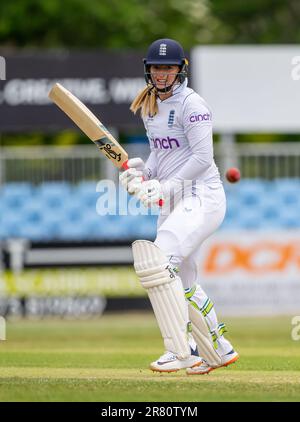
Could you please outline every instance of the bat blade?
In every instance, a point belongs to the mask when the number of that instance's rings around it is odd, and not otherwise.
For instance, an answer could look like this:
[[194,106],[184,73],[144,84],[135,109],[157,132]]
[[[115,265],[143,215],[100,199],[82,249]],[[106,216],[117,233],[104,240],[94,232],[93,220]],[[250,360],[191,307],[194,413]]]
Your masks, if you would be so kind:
[[128,154],[121,146],[108,130],[92,112],[74,95],[60,84],[56,83],[51,89],[48,95],[51,100],[85,133],[95,144],[106,157],[111,160],[114,165],[119,168],[127,169]]

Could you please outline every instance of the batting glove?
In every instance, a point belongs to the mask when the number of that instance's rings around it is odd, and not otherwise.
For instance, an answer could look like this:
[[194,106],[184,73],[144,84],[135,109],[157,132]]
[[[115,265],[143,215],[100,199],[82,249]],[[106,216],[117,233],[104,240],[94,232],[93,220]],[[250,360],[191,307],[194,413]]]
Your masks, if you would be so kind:
[[136,193],[136,195],[141,201],[145,207],[150,207],[154,205],[162,205],[164,201],[164,196],[162,187],[161,183],[157,180],[150,180],[144,182],[139,185],[139,189]]
[[138,191],[143,180],[143,171],[145,170],[145,166],[144,161],[140,158],[134,158],[128,160],[127,165],[129,169],[120,174],[119,177],[120,184],[127,190],[129,194],[134,194]]

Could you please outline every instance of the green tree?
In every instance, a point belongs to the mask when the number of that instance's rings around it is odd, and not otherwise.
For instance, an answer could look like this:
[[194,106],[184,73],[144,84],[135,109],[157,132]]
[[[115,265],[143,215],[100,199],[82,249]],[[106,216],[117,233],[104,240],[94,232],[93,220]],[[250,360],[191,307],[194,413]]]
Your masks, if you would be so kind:
[[299,0],[253,0],[245,2],[238,0],[210,0],[209,5],[210,13],[219,23],[220,27],[226,27],[226,32],[222,34],[216,34],[215,41],[221,43],[263,43],[267,44],[276,43],[300,43],[300,4]]
[[253,0],[246,2],[238,0],[63,0],[16,0],[12,1],[0,0],[0,45],[22,47],[50,47],[126,49],[144,48],[155,39],[166,36],[179,39],[186,49],[196,44],[227,43],[295,43],[300,41],[300,0]]
[[53,47],[125,49],[145,48],[154,39],[166,36],[179,39],[186,49],[196,44],[227,43],[295,43],[300,41],[300,0],[252,0],[248,2],[237,0],[63,0],[16,0],[12,1],[0,0],[0,45],[23,47]]
[[76,0],[15,0],[11,2],[0,0],[1,5],[0,26],[0,44],[21,47],[27,46],[40,47],[79,47],[131,48],[144,47],[155,39],[164,36],[179,38],[186,47],[190,47],[195,41],[194,34],[206,26],[205,19],[208,10],[203,1],[196,2],[197,8],[191,0]]

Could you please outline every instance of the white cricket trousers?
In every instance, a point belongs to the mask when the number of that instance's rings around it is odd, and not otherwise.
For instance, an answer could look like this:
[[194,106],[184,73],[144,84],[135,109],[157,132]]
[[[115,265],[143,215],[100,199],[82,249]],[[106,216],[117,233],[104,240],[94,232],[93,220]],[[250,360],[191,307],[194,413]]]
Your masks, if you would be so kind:
[[189,196],[184,198],[179,201],[173,211],[168,215],[160,215],[158,221],[158,229],[155,243],[167,256],[174,267],[178,267],[184,289],[190,288],[196,284],[201,285],[199,262],[200,249],[203,242],[218,229],[224,218],[226,210],[226,198],[222,184],[209,185],[203,185],[200,192],[195,196]]

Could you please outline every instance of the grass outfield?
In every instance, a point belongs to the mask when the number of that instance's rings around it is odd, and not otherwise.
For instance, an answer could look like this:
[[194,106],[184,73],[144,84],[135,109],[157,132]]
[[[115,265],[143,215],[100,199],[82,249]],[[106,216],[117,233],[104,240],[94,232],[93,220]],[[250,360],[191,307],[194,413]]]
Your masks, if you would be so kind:
[[225,321],[230,329],[228,338],[232,340],[241,357],[235,365],[217,370],[206,376],[186,376],[184,371],[172,374],[162,374],[153,373],[147,369],[149,363],[160,355],[163,350],[161,339],[152,314],[105,315],[100,320],[72,321],[18,321],[7,323],[7,342],[0,342],[0,401],[100,401],[105,402],[128,401],[179,401],[190,402],[213,401],[300,401],[300,341],[291,341],[291,318],[233,319],[226,318]]

